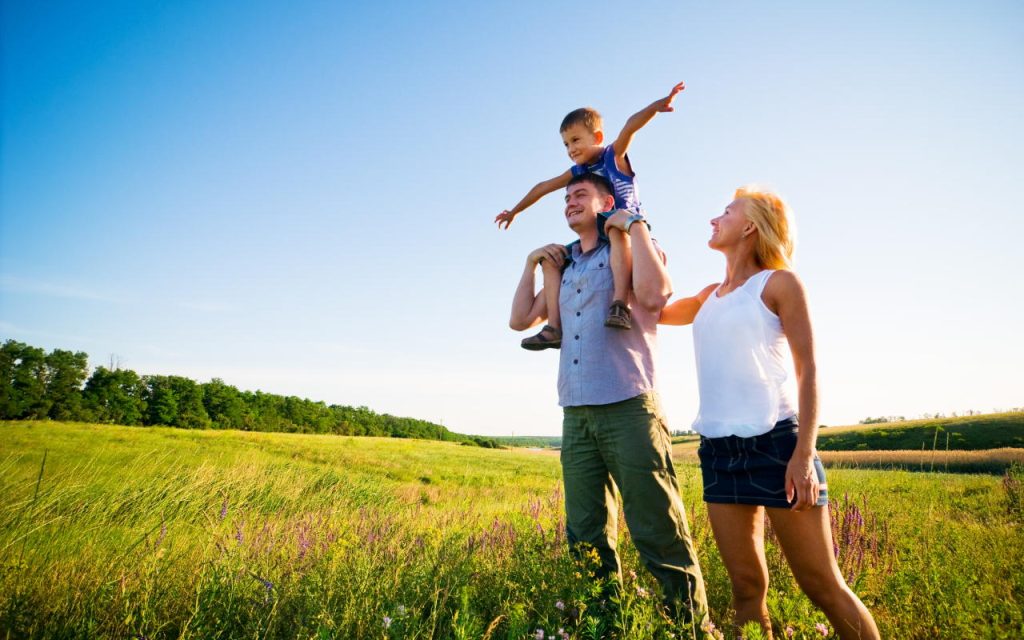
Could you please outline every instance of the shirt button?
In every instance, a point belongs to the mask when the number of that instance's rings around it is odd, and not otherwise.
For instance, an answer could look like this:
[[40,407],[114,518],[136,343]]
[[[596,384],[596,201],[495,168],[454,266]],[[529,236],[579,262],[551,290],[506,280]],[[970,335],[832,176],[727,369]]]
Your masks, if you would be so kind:
[[578,318],[581,314],[582,313],[578,311],[577,313],[576,311],[576,315]]
[[578,364],[578,359],[574,359],[573,362],[573,364]]
[[577,292],[578,294],[581,293],[581,289],[577,289]]
[[604,263],[599,263],[599,268],[603,268],[604,267]]
[[580,336],[579,335],[575,335],[575,340],[579,340]]

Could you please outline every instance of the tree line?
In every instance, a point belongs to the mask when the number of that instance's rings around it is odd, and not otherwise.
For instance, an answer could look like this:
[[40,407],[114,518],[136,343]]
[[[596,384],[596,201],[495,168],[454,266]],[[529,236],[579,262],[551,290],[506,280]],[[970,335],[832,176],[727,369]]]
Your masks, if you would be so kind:
[[308,433],[430,439],[489,447],[500,446],[494,439],[453,433],[441,425],[418,419],[377,413],[364,406],[327,405],[323,402],[256,391],[242,391],[216,378],[203,384],[179,375],[140,375],[130,369],[98,367],[90,373],[87,353],[55,349],[50,352],[13,340],[6,340],[0,349],[0,420],[45,419],[148,426],[158,425],[192,429],[234,429],[254,431]]

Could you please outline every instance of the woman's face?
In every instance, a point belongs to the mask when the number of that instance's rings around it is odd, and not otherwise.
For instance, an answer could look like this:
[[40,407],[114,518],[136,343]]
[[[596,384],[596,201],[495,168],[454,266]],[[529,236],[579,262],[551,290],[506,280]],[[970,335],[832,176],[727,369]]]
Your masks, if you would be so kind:
[[722,249],[736,244],[745,236],[745,232],[751,224],[745,214],[746,201],[742,200],[735,200],[727,206],[722,214],[710,221],[713,231],[708,243],[709,248]]

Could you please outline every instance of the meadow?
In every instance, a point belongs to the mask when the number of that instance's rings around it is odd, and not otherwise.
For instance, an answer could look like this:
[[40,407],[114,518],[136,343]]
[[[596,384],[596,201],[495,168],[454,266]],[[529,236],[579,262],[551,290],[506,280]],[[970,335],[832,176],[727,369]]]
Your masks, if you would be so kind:
[[[588,575],[593,559],[572,556],[565,547],[558,456],[518,450],[492,450],[441,442],[380,438],[143,428],[52,422],[1,422],[0,439],[0,637],[11,638],[507,638],[692,638],[659,614],[656,584],[640,566],[624,525],[620,532],[624,569],[623,590],[615,603],[604,602]],[[831,507],[839,561],[844,574],[876,616],[885,638],[1024,638],[1024,474],[1017,465],[1004,476],[847,469],[830,469]],[[729,588],[702,506],[697,466],[680,459],[677,470],[705,576],[717,635],[738,637],[728,624]],[[769,539],[770,611],[779,637],[820,638],[829,631],[824,617],[799,593],[776,545]]]

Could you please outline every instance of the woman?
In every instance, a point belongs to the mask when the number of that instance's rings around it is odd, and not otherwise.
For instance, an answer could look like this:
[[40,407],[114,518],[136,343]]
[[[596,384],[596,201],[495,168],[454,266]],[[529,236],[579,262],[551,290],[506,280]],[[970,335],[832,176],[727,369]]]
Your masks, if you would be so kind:
[[[880,635],[869,611],[844,582],[834,557],[824,470],[816,454],[817,418],[817,387],[811,325],[803,285],[789,268],[794,245],[786,205],[775,194],[742,187],[722,214],[711,221],[713,231],[708,245],[726,256],[726,274],[722,283],[709,285],[694,297],[677,300],[663,310],[660,323],[675,325],[693,324],[701,407],[693,428],[702,435],[699,453],[707,505],[713,533],[730,578],[737,626],[756,620],[771,638],[771,628],[766,603],[768,576],[764,550],[764,511],[768,516],[796,580],[811,600],[824,611],[841,638],[878,639]],[[796,374],[797,402],[787,384],[787,343]]]

